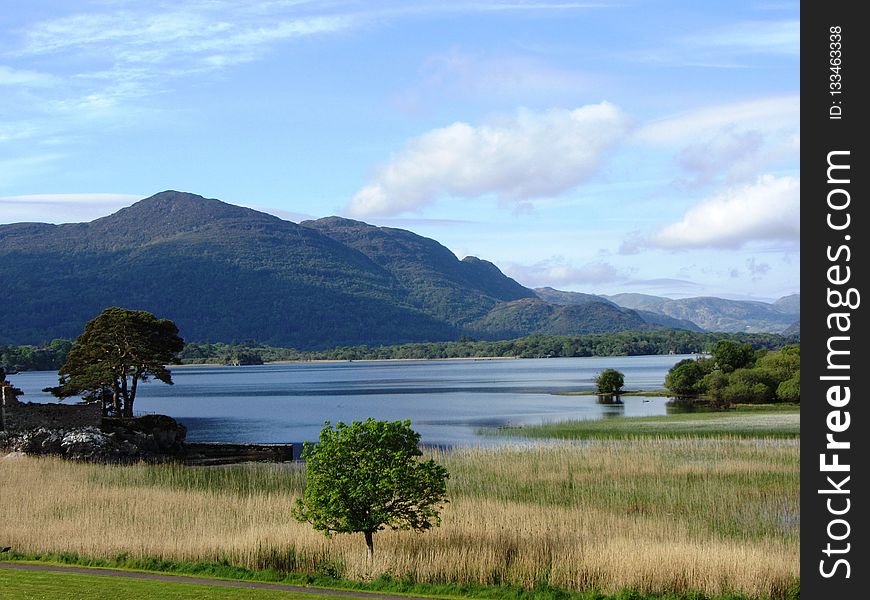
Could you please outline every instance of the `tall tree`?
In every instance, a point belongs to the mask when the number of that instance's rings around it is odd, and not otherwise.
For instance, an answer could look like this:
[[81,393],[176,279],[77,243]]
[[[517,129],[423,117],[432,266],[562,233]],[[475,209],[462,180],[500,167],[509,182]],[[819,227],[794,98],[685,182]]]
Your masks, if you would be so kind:
[[86,324],[83,332],[71,346],[65,362],[59,371],[59,386],[46,389],[59,398],[81,395],[85,398],[102,402],[104,412],[131,417],[139,383],[153,377],[167,384],[172,384],[171,373],[166,367],[183,347],[183,340],[178,335],[178,328],[171,320],[159,319],[149,312],[115,307],[110,307]]
[[370,418],[363,422],[354,422],[350,425],[338,421],[334,429],[327,421],[317,444],[306,443],[304,454],[307,460],[305,495],[297,501],[291,512],[297,520],[307,522],[325,534],[361,532],[365,538],[369,561],[374,557],[373,534],[383,528],[425,530],[440,524],[439,510],[446,499],[447,469],[431,460],[420,461],[419,434],[411,429],[409,421],[378,421]]

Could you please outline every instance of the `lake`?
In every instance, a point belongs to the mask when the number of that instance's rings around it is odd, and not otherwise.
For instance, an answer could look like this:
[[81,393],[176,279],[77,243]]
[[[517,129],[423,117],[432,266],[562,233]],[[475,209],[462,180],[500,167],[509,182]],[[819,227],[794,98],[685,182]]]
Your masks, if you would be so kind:
[[[565,396],[558,393],[594,390],[593,378],[607,367],[624,372],[626,389],[662,389],[666,372],[678,361],[692,356],[668,355],[660,356],[468,360],[369,361],[275,364],[237,367],[221,366],[173,367],[173,386],[151,381],[140,387],[135,403],[136,413],[158,413],[172,416],[188,426],[188,442],[293,443],[316,439],[325,422],[362,420],[368,417],[390,420],[410,419],[425,444],[450,446],[504,444],[504,438],[480,435],[479,428],[542,423],[572,419],[598,419],[616,416],[666,415],[666,397],[624,397],[621,404],[600,404],[596,396]],[[8,376],[12,383],[26,392],[21,401],[52,402],[54,398],[40,389],[58,383],[55,372],[25,372]]]

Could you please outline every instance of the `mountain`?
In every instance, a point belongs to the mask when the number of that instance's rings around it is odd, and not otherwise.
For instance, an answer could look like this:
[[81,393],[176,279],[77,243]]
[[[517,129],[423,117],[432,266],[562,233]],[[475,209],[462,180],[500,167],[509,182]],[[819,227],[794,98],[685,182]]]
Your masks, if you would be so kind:
[[[543,288],[532,291],[503,274],[493,263],[472,256],[460,260],[439,242],[407,231],[332,216],[296,224],[265,213],[184,192],[165,191],[93,222],[57,225],[34,223],[0,224],[0,274],[4,298],[0,344],[28,344],[78,336],[86,322],[110,305],[147,310],[177,323],[185,340],[207,342],[252,341],[309,350],[359,344],[371,345],[458,339],[462,335],[493,339],[535,334],[577,334],[676,327],[693,329],[694,312],[670,310],[670,299],[651,297],[655,301],[628,307],[623,296],[605,297]],[[800,315],[788,313],[784,324],[769,318],[781,330],[797,320]],[[783,298],[783,311],[799,305],[799,299]],[[787,315],[778,308],[764,305],[776,315]],[[731,302],[710,298],[706,304]]]
[[615,306],[617,306],[616,303],[612,302],[604,296],[584,293],[558,290],[551,287],[542,287],[534,289],[535,294],[541,299],[554,304],[565,305],[580,305],[592,302],[601,302]]
[[199,341],[236,341],[251,340],[306,349],[358,344],[379,344],[456,339],[465,332],[464,324],[480,319],[501,302],[532,297],[535,293],[502,274],[494,264],[472,257],[460,261],[441,244],[407,231],[378,227],[335,217],[297,224],[264,213],[188,193],[169,191],[154,195],[116,213],[89,223],[56,225],[32,223],[0,225],[0,278],[4,283],[4,307],[0,343],[26,344],[79,335],[84,324],[109,305],[148,310],[178,323],[185,339]]
[[800,321],[798,320],[792,324],[782,332],[782,335],[791,336],[793,335],[800,336]]
[[490,339],[506,339],[519,337],[533,333],[556,335],[582,335],[586,334],[657,328],[649,325],[634,311],[621,308],[610,303],[600,302],[590,302],[582,304],[558,305],[544,301],[538,298],[527,298],[499,304],[481,319],[468,325],[468,329],[479,337]]
[[688,320],[708,331],[731,332],[782,332],[799,318],[799,295],[787,296],[774,303],[729,300],[715,297],[702,297],[675,299],[639,294],[626,293],[608,296],[607,298],[622,307],[655,313],[678,319]]
[[403,340],[453,339],[457,329],[422,312],[409,301],[409,293],[394,277],[361,253],[311,229],[262,213],[191,194],[169,191],[152,196],[114,214],[89,223],[60,225],[18,224],[0,226],[0,279],[6,283],[4,293],[16,300],[5,309],[1,343],[30,343],[58,337],[76,337],[85,323],[107,306],[116,305],[148,310],[177,322],[185,338],[200,341],[254,340],[309,348],[358,343],[385,343]]
[[783,312],[788,314],[799,315],[800,313],[800,294],[794,294],[782,297],[773,303],[773,305]]
[[409,292],[407,299],[414,307],[435,318],[457,326],[483,316],[499,302],[534,297],[534,293],[506,276],[493,264],[475,257],[467,257],[461,261],[448,249],[436,241],[405,230],[370,225],[363,222],[337,217],[328,217],[314,221],[305,221],[300,224],[358,251],[382,268]]
[[[620,306],[604,296],[557,290],[550,287],[541,287],[534,290],[539,298],[548,302],[561,305],[582,305],[594,302],[604,303],[615,307]],[[694,331],[704,331],[697,324],[685,319],[678,319],[661,313],[635,308],[634,312],[647,324],[674,329],[684,329]]]

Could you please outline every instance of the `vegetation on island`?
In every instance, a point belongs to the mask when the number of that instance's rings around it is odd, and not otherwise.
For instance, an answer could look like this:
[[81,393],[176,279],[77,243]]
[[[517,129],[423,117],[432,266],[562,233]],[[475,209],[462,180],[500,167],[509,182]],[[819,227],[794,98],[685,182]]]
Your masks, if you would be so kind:
[[725,407],[741,403],[800,402],[800,346],[796,344],[786,345],[777,351],[759,350],[746,343],[738,343],[732,340],[720,340],[713,346],[709,357],[682,360],[671,368],[665,380],[665,387],[680,400],[706,399],[714,406]]
[[610,368],[605,369],[594,378],[594,382],[598,393],[604,395],[619,395],[624,386],[624,374],[617,370]]
[[432,460],[419,461],[422,452],[419,448],[420,435],[410,427],[410,421],[379,421],[371,418],[348,425],[339,421],[334,428],[328,422],[321,432],[317,444],[306,442],[303,455],[306,460],[306,483],[302,497],[297,499],[292,512],[296,520],[309,523],[328,537],[336,533],[364,533],[369,562],[374,557],[373,535],[382,529],[424,531],[441,524],[440,512],[446,500],[447,469]]
[[171,373],[166,367],[183,347],[183,340],[178,335],[178,328],[171,320],[157,318],[149,312],[110,307],[87,323],[82,334],[72,344],[64,362],[58,371],[59,385],[44,389],[61,399],[80,395],[85,401],[101,403],[104,416],[110,414],[129,418],[133,417],[133,407],[139,383],[154,378],[167,384],[172,384]]

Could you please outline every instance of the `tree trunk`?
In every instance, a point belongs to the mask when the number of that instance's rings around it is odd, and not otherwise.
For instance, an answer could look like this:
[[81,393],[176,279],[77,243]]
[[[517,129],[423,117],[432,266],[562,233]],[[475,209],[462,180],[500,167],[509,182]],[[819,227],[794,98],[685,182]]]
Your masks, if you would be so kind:
[[133,405],[138,385],[139,375],[137,371],[132,378],[131,389],[130,389],[127,402],[125,404],[125,416],[129,418],[133,418]]
[[364,534],[367,547],[367,562],[370,567],[373,561],[374,548],[373,545],[373,531],[365,531]]
[[120,380],[121,384],[121,394],[123,398],[123,417],[132,417],[132,409],[129,398],[128,385],[126,377],[126,368],[125,370],[125,374],[122,375]]
[[114,379],[112,383],[113,396],[112,397],[112,403],[114,411],[114,415],[117,417],[121,416],[121,409],[120,392],[119,385],[117,379]]

